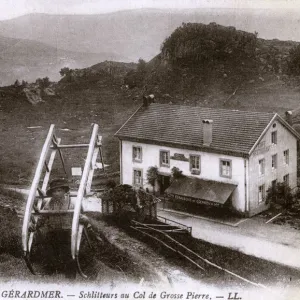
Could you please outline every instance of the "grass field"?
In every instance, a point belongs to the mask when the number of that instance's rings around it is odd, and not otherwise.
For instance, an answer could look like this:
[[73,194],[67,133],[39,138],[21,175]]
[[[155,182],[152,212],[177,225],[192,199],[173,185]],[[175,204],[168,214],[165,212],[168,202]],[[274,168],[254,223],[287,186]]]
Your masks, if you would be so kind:
[[[118,170],[118,162],[119,158],[118,149],[118,140],[112,136],[122,124],[131,114],[137,105],[128,95],[122,93],[119,87],[100,87],[95,86],[91,89],[80,90],[72,89],[61,92],[59,97],[47,98],[44,103],[33,106],[21,97],[9,98],[0,98],[0,115],[1,125],[0,138],[1,142],[0,149],[1,160],[0,165],[0,182],[14,184],[27,184],[31,181],[36,164],[49,128],[50,124],[55,124],[56,128],[56,135],[62,138],[63,143],[88,143],[91,131],[91,123],[98,123],[100,133],[103,137],[103,147],[105,163],[111,165],[112,170]],[[75,167],[78,162],[78,154],[82,163],[86,154],[82,150],[79,154],[73,151],[65,154],[65,158],[68,165],[72,165],[71,161],[75,161]]]
[[[57,136],[62,138],[64,143],[84,143],[89,141],[91,123],[97,123],[100,127],[100,133],[103,137],[104,159],[112,171],[117,171],[119,167],[118,141],[113,135],[118,129],[137,108],[141,103],[142,90],[122,90],[120,85],[110,82],[106,79],[97,82],[81,84],[58,84],[58,96],[45,98],[43,103],[34,106],[28,103],[25,98],[12,92],[10,96],[0,97],[0,119],[1,123],[0,138],[1,142],[0,147],[0,182],[3,183],[28,185],[31,181],[35,167],[50,125],[55,123]],[[229,95],[212,86],[210,95],[204,96],[192,95],[182,99],[181,95],[170,92],[172,103],[182,103],[188,105],[196,105],[234,109],[268,111],[275,111],[282,114],[287,110],[298,108],[299,104],[300,89],[297,84],[290,85],[275,76],[271,75],[263,81],[259,80],[246,83],[239,87],[234,95]],[[70,162],[83,162],[85,153],[78,154],[74,151],[66,154],[66,161],[69,166],[74,165]],[[157,102],[165,102],[164,99],[158,97]]]

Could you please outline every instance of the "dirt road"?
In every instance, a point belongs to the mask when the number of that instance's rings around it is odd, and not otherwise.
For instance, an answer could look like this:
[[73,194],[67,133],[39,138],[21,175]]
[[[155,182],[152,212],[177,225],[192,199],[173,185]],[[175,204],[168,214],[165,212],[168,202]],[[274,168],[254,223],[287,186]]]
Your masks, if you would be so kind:
[[159,211],[160,216],[172,219],[188,226],[193,226],[193,237],[221,246],[228,247],[246,254],[288,266],[289,267],[300,269],[300,258],[299,254],[300,248],[300,232],[294,229],[285,228],[281,226],[270,224],[260,224],[259,220],[251,219],[246,221],[237,227],[233,227],[183,215],[175,212]]

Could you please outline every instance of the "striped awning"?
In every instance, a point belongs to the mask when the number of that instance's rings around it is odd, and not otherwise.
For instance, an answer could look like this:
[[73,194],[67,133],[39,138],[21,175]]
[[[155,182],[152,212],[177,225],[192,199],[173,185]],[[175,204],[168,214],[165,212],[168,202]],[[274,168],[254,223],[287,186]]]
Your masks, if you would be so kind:
[[223,206],[229,198],[237,186],[238,185],[214,181],[210,180],[206,180],[193,177],[183,177],[174,180],[171,184],[165,191],[168,196],[175,199],[188,201],[197,203],[202,204],[206,204],[214,206]]

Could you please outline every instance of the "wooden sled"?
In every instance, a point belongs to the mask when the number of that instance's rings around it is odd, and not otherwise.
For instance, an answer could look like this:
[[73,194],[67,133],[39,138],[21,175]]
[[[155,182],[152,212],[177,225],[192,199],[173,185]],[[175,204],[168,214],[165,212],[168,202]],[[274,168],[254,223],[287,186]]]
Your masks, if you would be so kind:
[[[82,201],[84,197],[91,195],[91,188],[94,172],[96,168],[96,161],[99,154],[104,172],[104,167],[101,144],[101,136],[98,135],[98,125],[94,123],[92,130],[91,136],[89,144],[80,144],[64,145],[60,143],[61,141],[55,134],[55,126],[52,124],[50,128],[41,153],[28,197],[23,221],[22,234],[22,244],[25,262],[31,273],[36,274],[30,259],[33,241],[36,231],[32,232],[29,229],[31,223],[36,223],[40,217],[51,215],[72,214],[71,239],[70,249],[72,258],[77,267],[78,273],[85,278],[89,277],[82,271],[79,259],[80,249],[83,235],[89,240],[85,227],[79,221],[80,215],[83,211]],[[88,148],[86,159],[79,186],[78,190],[75,196],[75,204],[74,209],[70,209],[63,211],[46,211],[41,207],[46,194],[46,190],[50,178],[51,172],[56,155],[58,153],[65,173],[68,175],[62,154],[62,150],[67,148]],[[41,178],[44,171],[44,177],[40,188]],[[47,162],[48,155],[49,157]]]

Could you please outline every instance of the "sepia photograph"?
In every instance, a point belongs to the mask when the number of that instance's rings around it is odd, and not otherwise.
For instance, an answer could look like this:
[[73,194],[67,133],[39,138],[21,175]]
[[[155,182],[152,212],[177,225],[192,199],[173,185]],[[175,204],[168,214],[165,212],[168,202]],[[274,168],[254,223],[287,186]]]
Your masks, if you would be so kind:
[[300,300],[300,2],[294,0],[1,0],[0,7],[0,299],[27,299],[230,300]]

